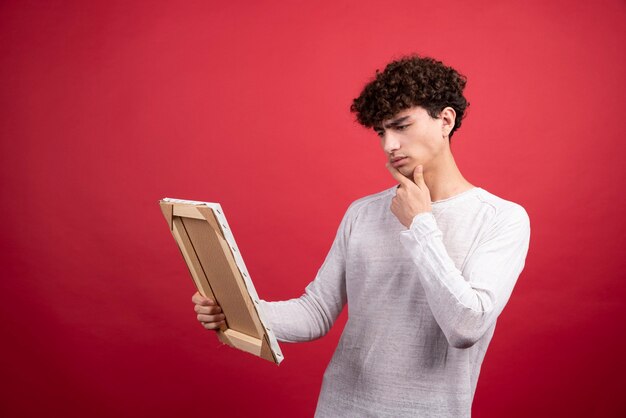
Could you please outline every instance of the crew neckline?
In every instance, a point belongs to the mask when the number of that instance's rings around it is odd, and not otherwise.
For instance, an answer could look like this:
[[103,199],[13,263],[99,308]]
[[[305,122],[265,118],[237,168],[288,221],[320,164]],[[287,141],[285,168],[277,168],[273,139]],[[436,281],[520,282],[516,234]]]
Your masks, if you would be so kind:
[[443,199],[436,201],[431,202],[432,205],[441,205],[451,201],[454,200],[461,198],[467,195],[471,195],[477,192],[482,188],[479,187],[474,187],[472,188],[467,190],[463,192],[457,194],[445,199]]
[[[433,209],[437,209],[445,207],[455,202],[460,199],[471,196],[484,189],[480,187],[476,186],[472,188],[447,198],[432,202],[431,203]],[[398,185],[394,185],[390,190],[393,194],[397,189]]]

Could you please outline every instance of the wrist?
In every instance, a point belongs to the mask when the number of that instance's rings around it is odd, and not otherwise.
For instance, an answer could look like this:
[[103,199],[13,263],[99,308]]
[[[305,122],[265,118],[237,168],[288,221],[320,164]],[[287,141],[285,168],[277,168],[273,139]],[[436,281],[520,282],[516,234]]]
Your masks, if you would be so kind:
[[417,213],[414,217],[413,217],[411,221],[408,229],[415,230],[422,229],[424,228],[419,228],[419,225],[424,223],[428,224],[431,219],[434,220],[434,215],[433,217],[432,211],[425,211]]

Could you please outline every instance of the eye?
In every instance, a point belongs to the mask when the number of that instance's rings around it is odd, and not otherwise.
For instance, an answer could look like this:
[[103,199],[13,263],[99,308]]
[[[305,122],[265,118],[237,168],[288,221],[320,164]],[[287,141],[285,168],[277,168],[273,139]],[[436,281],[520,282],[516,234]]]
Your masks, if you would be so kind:
[[377,136],[382,138],[384,135],[384,130],[375,130],[375,132]]
[[403,131],[411,125],[406,124],[408,125],[398,125],[395,129],[399,131]]

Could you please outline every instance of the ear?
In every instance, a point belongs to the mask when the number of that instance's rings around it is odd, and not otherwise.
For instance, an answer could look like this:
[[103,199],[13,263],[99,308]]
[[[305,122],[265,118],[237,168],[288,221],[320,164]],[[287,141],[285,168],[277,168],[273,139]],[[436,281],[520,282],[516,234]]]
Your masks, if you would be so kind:
[[456,114],[455,110],[451,107],[446,107],[441,111],[440,116],[442,120],[442,137],[448,137],[453,128],[455,124]]

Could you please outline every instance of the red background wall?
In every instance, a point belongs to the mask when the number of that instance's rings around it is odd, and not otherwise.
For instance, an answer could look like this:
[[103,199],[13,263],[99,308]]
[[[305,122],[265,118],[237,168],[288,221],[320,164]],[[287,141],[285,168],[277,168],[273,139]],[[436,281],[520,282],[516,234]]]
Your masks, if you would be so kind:
[[197,324],[190,300],[194,287],[156,201],[164,196],[222,202],[260,296],[268,301],[298,297],[322,264],[344,211],[354,199],[394,185],[375,135],[357,126],[347,108],[367,80],[389,60],[411,52],[435,56],[467,75],[470,111],[451,144],[459,166],[470,182],[524,206],[531,217],[532,239],[526,267],[503,315],[483,367],[473,408],[475,417],[623,416],[626,411],[623,389],[625,363],[624,142],[626,6],[623,1],[519,1],[468,2],[280,1],[270,2],[62,2],[4,1],[0,6],[0,83],[2,279],[0,283],[1,376],[0,413],[3,417],[54,416],[70,417],[275,416],[313,416],[323,372],[339,338],[346,314],[325,338],[307,344],[281,345],[287,360],[279,367],[224,346]]

